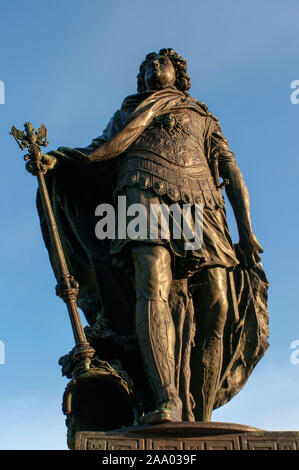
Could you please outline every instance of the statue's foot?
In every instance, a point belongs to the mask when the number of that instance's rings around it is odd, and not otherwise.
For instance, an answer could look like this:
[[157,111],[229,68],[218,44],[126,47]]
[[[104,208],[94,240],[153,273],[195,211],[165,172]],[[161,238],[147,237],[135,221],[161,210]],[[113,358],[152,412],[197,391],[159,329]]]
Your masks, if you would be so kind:
[[170,400],[171,401],[164,402],[156,409],[139,418],[139,424],[159,424],[171,422],[178,422],[182,421],[182,407],[181,403],[176,401]]

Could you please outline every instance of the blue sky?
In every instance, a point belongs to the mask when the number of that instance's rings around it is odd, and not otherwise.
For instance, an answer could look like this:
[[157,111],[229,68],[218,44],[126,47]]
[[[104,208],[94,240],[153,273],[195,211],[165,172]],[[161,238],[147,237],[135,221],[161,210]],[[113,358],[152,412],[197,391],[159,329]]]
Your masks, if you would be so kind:
[[[100,133],[125,96],[135,92],[138,68],[146,53],[165,47],[172,47],[187,59],[192,82],[191,95],[205,103],[220,120],[223,130],[237,159],[250,193],[254,231],[264,248],[263,263],[269,279],[270,349],[251,375],[246,387],[227,405],[214,412],[213,420],[247,424],[270,430],[299,430],[299,366],[291,363],[291,342],[299,338],[298,279],[299,252],[296,248],[298,238],[299,122],[299,106],[290,103],[291,82],[299,78],[298,45],[299,3],[294,0],[235,1],[167,0],[133,0],[104,2],[99,0],[1,1],[0,38],[0,79],[5,85],[5,104],[0,106],[1,186],[1,263],[0,280],[1,308],[0,339],[5,345],[5,364],[0,364],[0,449],[66,449],[66,430],[60,404],[67,380],[60,375],[57,359],[73,347],[73,339],[66,309],[55,295],[55,281],[41,236],[35,205],[36,180],[25,171],[21,153],[8,133],[13,124],[20,128],[29,120],[37,127],[43,122],[48,129],[51,150],[61,146],[83,146]],[[235,226],[230,214],[233,238],[237,241]]]

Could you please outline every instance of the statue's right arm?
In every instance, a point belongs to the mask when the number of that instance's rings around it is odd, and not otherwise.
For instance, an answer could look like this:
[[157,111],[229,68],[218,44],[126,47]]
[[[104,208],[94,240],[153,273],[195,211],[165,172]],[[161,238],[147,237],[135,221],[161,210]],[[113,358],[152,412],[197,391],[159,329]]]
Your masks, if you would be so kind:
[[[90,163],[89,155],[91,154],[105,143],[111,140],[113,136],[121,130],[124,124],[124,120],[126,115],[119,110],[117,110],[100,136],[93,139],[91,143],[86,147],[82,148],[60,147],[56,150],[54,150],[42,155],[41,162],[43,173],[61,168],[67,162],[81,167],[86,164]],[[29,160],[26,165],[26,169],[31,173],[35,175],[38,173],[34,161]]]
[[[81,164],[89,163],[88,155],[103,144],[105,141],[100,135],[100,137],[93,139],[90,145],[84,148],[80,148],[60,147],[56,150],[53,150],[45,154],[41,154],[40,164],[40,168],[44,174],[62,167],[66,162],[72,162],[76,164]],[[29,159],[29,160],[26,165],[26,169],[33,175],[37,175],[37,167],[35,162]]]
[[[104,144],[106,142],[111,139],[114,134],[118,132],[122,125],[122,115],[119,110],[112,117],[107,126],[99,137],[94,138],[88,146],[83,148],[60,147],[56,150],[54,150],[42,155],[41,162],[44,174],[45,172],[58,169],[67,162],[82,165],[90,163],[89,155]],[[31,173],[36,175],[36,166],[30,159],[25,168]]]

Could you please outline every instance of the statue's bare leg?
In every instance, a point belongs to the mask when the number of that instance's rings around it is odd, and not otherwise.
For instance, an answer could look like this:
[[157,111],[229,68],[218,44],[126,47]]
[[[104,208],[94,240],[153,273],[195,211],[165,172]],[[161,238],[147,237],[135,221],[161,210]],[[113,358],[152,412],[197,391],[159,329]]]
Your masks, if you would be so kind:
[[163,246],[141,244],[132,248],[132,254],[135,270],[136,294],[136,328],[138,340],[147,376],[155,397],[156,409],[141,418],[140,422],[149,424],[176,421],[181,421],[182,405],[175,386],[175,360],[174,356],[175,340],[175,330],[168,302],[169,294],[172,280],[171,261],[170,252]]
[[220,376],[223,358],[223,333],[228,311],[227,290],[227,276],[226,269],[219,267],[208,269],[201,274],[201,283],[197,288],[199,306],[196,310],[196,325],[195,346],[192,352],[191,373],[191,392],[195,400],[196,405],[193,411],[196,421],[210,421],[213,409]]

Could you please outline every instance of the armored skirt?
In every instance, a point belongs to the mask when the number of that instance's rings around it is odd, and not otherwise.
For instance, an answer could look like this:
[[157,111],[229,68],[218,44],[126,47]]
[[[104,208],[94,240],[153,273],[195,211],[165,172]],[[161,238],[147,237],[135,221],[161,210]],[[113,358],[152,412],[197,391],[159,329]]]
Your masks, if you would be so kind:
[[[115,238],[111,240],[110,249],[111,255],[120,258],[127,258],[132,244],[141,243],[164,245],[172,252],[175,269],[176,277],[187,277],[204,268],[220,266],[230,268],[238,264],[229,231],[224,208],[220,207],[209,208],[202,204],[187,204],[180,200],[174,203],[167,194],[159,195],[151,188],[144,189],[138,185],[126,186],[117,192],[115,201],[118,208],[116,223]],[[123,209],[119,209],[121,204]]]

